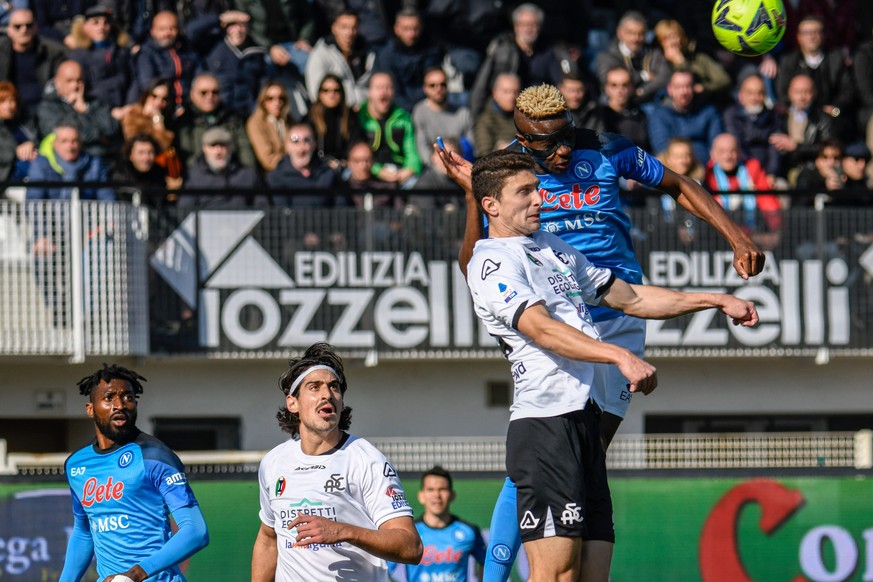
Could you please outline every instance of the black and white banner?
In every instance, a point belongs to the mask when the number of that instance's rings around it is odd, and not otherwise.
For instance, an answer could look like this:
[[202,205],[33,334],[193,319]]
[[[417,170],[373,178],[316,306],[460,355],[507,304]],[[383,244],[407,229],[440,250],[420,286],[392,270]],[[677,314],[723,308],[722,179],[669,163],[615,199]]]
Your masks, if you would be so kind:
[[[298,352],[316,341],[327,341],[347,352],[375,351],[381,353],[408,351],[481,357],[481,349],[496,347],[475,318],[466,285],[454,259],[461,233],[461,221],[430,239],[407,237],[402,216],[363,223],[356,218],[339,222],[326,214],[334,211],[296,211],[290,228],[287,210],[242,210],[238,211],[202,211],[186,215],[156,241],[150,261],[153,270],[152,351],[218,352],[233,355]],[[732,251],[712,231],[691,240],[650,211],[634,215],[637,252],[649,283],[684,290],[728,292],[756,302],[762,322],[755,328],[734,327],[713,310],[664,322],[649,322],[647,345],[656,353],[675,355],[706,355],[809,353],[827,347],[833,353],[861,353],[871,348],[871,335],[866,331],[873,323],[869,291],[873,270],[873,215],[868,212],[830,211],[823,216],[801,211],[785,218],[786,229],[776,237],[768,233],[765,270],[748,282],[734,272]]]

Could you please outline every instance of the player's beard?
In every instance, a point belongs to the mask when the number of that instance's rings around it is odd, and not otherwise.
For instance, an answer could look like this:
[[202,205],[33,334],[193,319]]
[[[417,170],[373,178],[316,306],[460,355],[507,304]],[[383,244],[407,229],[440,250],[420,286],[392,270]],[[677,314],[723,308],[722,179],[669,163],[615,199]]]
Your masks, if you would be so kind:
[[136,427],[137,411],[134,410],[130,411],[123,411],[114,414],[124,414],[127,418],[127,422],[121,427],[116,428],[112,423],[112,415],[105,422],[95,417],[95,424],[100,433],[110,440],[116,443],[121,444],[128,442],[137,434],[138,430]]

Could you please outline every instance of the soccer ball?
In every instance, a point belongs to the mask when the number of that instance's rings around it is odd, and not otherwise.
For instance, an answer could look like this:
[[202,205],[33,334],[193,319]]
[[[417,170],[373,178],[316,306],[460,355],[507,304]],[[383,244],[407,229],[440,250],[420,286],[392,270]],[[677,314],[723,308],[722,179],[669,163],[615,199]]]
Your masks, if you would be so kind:
[[782,0],[717,0],[714,5],[712,15],[712,27],[716,38],[726,49],[743,56],[755,56],[763,54],[774,48],[784,35],[786,24],[785,9]]

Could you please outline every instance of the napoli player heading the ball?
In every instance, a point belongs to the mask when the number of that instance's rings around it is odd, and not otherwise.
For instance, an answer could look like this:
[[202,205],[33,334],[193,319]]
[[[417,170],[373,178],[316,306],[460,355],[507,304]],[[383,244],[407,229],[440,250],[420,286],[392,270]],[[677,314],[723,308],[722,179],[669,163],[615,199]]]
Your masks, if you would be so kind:
[[[71,455],[64,465],[72,496],[74,524],[59,582],[78,582],[85,573],[92,559],[96,554],[98,575],[103,582],[140,582],[146,579],[162,582],[185,582],[178,564],[209,544],[207,528],[197,502],[187,480],[184,467],[178,457],[161,442],[136,428],[138,396],[143,392],[141,375],[122,367],[104,364],[103,368],[79,381],[80,394],[90,397],[85,410],[95,423],[96,439]],[[170,514],[179,530],[171,535]]]

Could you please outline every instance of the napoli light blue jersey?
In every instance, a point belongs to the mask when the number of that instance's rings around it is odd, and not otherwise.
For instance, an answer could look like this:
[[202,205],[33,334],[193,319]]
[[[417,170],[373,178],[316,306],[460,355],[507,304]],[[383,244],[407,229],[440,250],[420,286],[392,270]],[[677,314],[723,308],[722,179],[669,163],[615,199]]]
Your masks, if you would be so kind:
[[[609,268],[621,279],[629,283],[642,283],[642,270],[636,258],[630,234],[630,220],[622,208],[619,196],[619,178],[633,179],[648,187],[655,187],[663,180],[664,168],[659,161],[624,137],[616,134],[600,133],[585,129],[577,129],[576,141],[568,169],[562,174],[538,173],[542,198],[541,229],[556,235],[581,252],[596,266]],[[620,312],[604,307],[592,306],[590,311],[594,321],[601,321],[620,316]],[[510,148],[524,150],[516,141]]]
[[[65,471],[72,493],[72,506],[75,519],[88,519],[100,578],[125,571],[149,557],[162,548],[171,536],[169,514],[177,509],[198,505],[188,483],[182,462],[168,447],[150,435],[141,432],[132,442],[103,451],[96,448],[96,440],[71,455],[65,463]],[[181,582],[185,580],[177,566],[153,574],[149,579],[162,582]]]
[[483,564],[485,557],[485,544],[479,528],[452,515],[453,521],[444,528],[432,528],[419,519],[414,523],[421,537],[424,548],[421,562],[416,565],[405,565],[408,582],[466,582],[470,556],[474,558],[479,564]]

